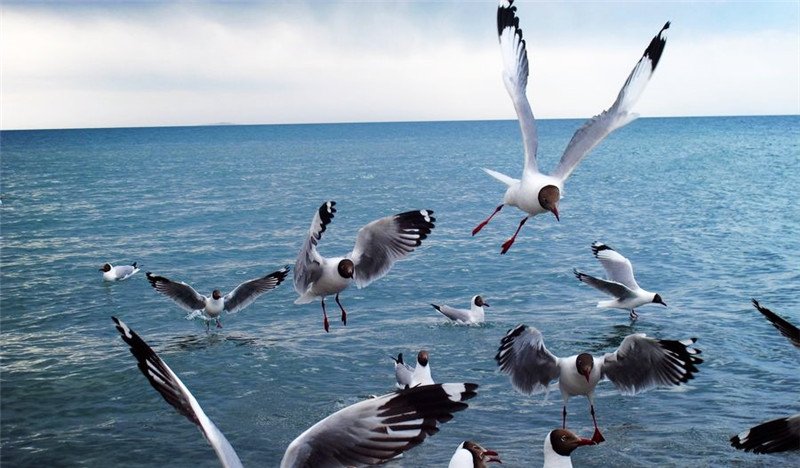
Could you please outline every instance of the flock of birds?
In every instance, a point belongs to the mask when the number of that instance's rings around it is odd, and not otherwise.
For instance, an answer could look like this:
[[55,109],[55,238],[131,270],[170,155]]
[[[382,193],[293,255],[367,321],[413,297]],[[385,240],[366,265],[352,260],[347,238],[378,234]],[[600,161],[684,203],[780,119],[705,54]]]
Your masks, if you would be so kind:
[[[563,398],[562,425],[544,436],[544,467],[572,467],[570,455],[577,447],[598,444],[605,440],[597,424],[593,395],[599,382],[609,380],[622,394],[635,394],[657,386],[677,386],[693,378],[701,361],[695,338],[676,340],[653,339],[639,333],[626,336],[616,350],[597,357],[585,352],[559,358],[545,347],[543,334],[535,328],[522,324],[506,332],[495,357],[501,372],[508,375],[514,388],[524,394],[544,392],[556,379]],[[394,359],[398,391],[381,396],[369,398],[333,413],[298,436],[286,450],[280,467],[320,467],[371,465],[393,460],[440,430],[438,426],[469,406],[464,402],[477,395],[477,383],[433,383],[427,350],[420,350],[414,367],[404,362],[402,353]],[[538,171],[536,126],[526,92],[528,73],[527,49],[512,0],[500,0],[497,15],[498,35],[503,58],[503,80],[516,110],[523,137],[526,164],[519,180],[485,168],[486,173],[508,185],[502,203],[471,232],[474,236],[507,204],[526,212],[514,234],[502,244],[501,254],[507,253],[528,218],[548,211],[559,219],[558,205],[565,181],[581,160],[610,133],[638,117],[630,112],[658,64],[665,45],[669,21],[652,40],[624,84],[612,106],[583,125],[573,137],[551,176]],[[387,274],[395,262],[411,254],[434,229],[435,219],[431,210],[410,211],[372,221],[358,231],[353,251],[338,257],[323,257],[316,248],[336,212],[335,202],[327,201],[317,209],[292,271],[298,305],[320,299],[325,332],[330,331],[325,298],[333,295],[345,326],[348,315],[338,296],[353,283],[360,289]],[[118,318],[112,320],[149,382],[176,410],[198,426],[225,467],[242,466],[238,455],[177,375],[134,331]],[[214,289],[209,298],[197,292],[189,284],[146,272],[151,286],[191,314],[187,318],[202,317],[209,329],[211,321],[221,328],[221,312],[234,313],[253,303],[259,296],[279,286],[288,276],[289,266],[242,283],[226,294]],[[630,261],[607,245],[596,241],[590,248],[606,272],[605,280],[574,270],[577,279],[614,298],[596,304],[601,307],[628,310],[631,320],[637,320],[636,308],[652,303],[667,306],[659,294],[644,290],[636,283]],[[800,449],[800,413],[758,425],[731,438],[731,446],[758,453]],[[581,438],[566,428],[568,399],[581,395],[588,398],[595,431],[591,439]],[[491,462],[501,462],[498,454],[470,440],[457,446],[449,468],[482,467]],[[481,295],[475,295],[468,310],[432,303],[433,308],[449,319],[466,325],[484,322],[487,303]],[[799,348],[800,330],[753,300],[755,307]],[[106,263],[101,269],[104,281],[126,280],[139,271],[137,264],[116,266]]]

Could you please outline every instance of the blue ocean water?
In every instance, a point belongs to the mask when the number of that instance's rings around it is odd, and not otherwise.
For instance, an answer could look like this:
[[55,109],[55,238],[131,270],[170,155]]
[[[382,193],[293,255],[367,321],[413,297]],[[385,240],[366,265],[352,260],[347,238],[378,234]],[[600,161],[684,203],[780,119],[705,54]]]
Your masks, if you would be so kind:
[[[641,119],[614,134],[582,162],[567,184],[559,222],[549,215],[529,220],[509,254],[499,256],[500,244],[512,234],[523,214],[507,207],[475,238],[469,231],[500,202],[504,188],[479,169],[484,166],[515,176],[521,171],[522,149],[516,121],[156,128],[1,132],[1,197],[0,463],[10,466],[218,466],[214,453],[191,424],[168,407],[140,374],[109,318],[117,315],[142,336],[182,378],[248,466],[276,466],[290,441],[325,415],[369,396],[394,390],[392,355],[429,349],[434,380],[479,382],[479,395],[440,432],[390,466],[445,466],[457,444],[471,438],[500,452],[506,466],[539,466],[544,435],[561,423],[561,395],[526,397],[516,393],[493,361],[501,336],[518,322],[539,328],[555,355],[611,352],[631,331],[674,340],[694,336],[705,360],[696,379],[683,386],[624,398],[607,382],[599,387],[595,408],[607,443],[574,452],[575,466],[786,465],[797,462],[797,454],[751,455],[730,449],[728,437],[764,420],[800,411],[798,353],[749,305],[752,297],[796,324],[800,323],[800,207],[800,116],[757,117]],[[144,270],[186,281],[202,292],[224,290],[293,262],[315,211],[324,200],[337,200],[339,210],[321,243],[322,254],[337,255],[351,250],[357,229],[375,218],[410,209],[433,208],[438,225],[420,249],[378,282],[341,294],[350,316],[345,328],[332,313],[331,334],[323,331],[319,303],[299,306],[288,282],[236,315],[223,317],[224,329],[207,334],[202,323],[185,321],[183,311],[148,286]],[[631,325],[624,311],[595,309],[599,293],[573,279],[573,267],[598,276],[603,272],[588,248],[595,239],[608,243],[632,260],[640,285],[660,293],[670,307],[642,306],[638,323]],[[581,120],[540,120],[539,166],[550,170]],[[430,307],[431,301],[465,308],[473,294],[482,294],[491,305],[485,326],[451,326]],[[104,284],[97,269],[105,263],[140,262],[143,271],[124,283]],[[570,400],[568,426],[586,437],[593,425],[585,397]]]

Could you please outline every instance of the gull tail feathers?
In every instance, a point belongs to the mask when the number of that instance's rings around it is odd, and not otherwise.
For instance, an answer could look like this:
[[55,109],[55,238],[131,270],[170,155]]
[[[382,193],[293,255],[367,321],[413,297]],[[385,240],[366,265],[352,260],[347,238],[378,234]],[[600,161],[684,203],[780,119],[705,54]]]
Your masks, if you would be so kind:
[[486,168],[482,168],[486,173],[494,178],[499,181],[507,185],[507,186],[511,186],[519,182],[519,180],[503,174]]

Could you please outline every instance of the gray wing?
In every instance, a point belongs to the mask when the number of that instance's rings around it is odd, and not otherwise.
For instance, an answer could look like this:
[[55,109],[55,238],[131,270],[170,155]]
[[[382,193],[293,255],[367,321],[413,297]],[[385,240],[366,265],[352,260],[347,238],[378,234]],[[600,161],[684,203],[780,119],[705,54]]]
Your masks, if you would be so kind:
[[624,285],[616,282],[599,279],[581,272],[574,268],[573,272],[577,279],[609,295],[619,298],[623,298],[630,297],[634,295],[632,291]]
[[206,415],[189,390],[169,367],[152,349],[148,344],[119,319],[112,317],[122,338],[130,347],[131,354],[136,358],[140,370],[148,380],[153,388],[157,390],[168,404],[174,407],[177,411],[199,427],[201,432],[215,451],[223,467],[242,467],[240,459],[231,445],[224,435]]
[[666,43],[666,32],[670,25],[668,21],[655,37],[650,42],[643,55],[630,74],[619,93],[617,99],[611,107],[588,121],[575,133],[568,145],[557,167],[552,175],[563,180],[567,179],[583,158],[612,132],[635,120],[639,115],[629,112],[639,98],[655,69],[659,61]]
[[284,280],[288,273],[289,267],[287,266],[282,269],[271,273],[263,277],[247,281],[242,283],[224,297],[224,309],[230,313],[236,312],[246,307],[256,300],[261,295],[277,287]]
[[124,279],[131,275],[135,273],[136,269],[135,265],[123,265],[115,267],[115,277],[119,280]]
[[475,396],[478,385],[470,383],[449,383],[414,387],[363,401],[347,407],[318,422],[293,441],[287,449],[281,462],[281,468],[363,466],[383,463],[422,443],[426,437],[438,432],[438,424],[451,420],[454,413],[465,409],[469,406],[463,402]]
[[382,218],[366,225],[359,230],[355,246],[349,257],[353,261],[355,266],[354,279],[357,286],[361,288],[384,276],[395,262],[413,252],[430,233],[434,226],[435,219],[431,210],[407,211],[406,212]]
[[498,7],[497,16],[498,33],[503,63],[503,82],[512,101],[517,115],[522,135],[525,154],[524,174],[531,173],[538,173],[536,154],[538,142],[536,123],[526,93],[526,89],[529,70],[526,46],[522,31],[519,27],[519,19],[516,15],[516,7],[512,6],[513,0],[501,0]]
[[600,242],[594,242],[591,247],[594,255],[600,262],[606,271],[608,280],[622,284],[633,290],[640,289],[634,278],[632,263],[626,258],[610,247]]
[[601,371],[623,394],[632,395],[657,386],[677,386],[693,378],[698,371],[696,366],[704,361],[697,356],[701,350],[689,347],[696,342],[696,338],[679,341],[647,338],[644,334],[633,334],[626,337],[615,352],[604,355]]
[[177,304],[186,311],[191,312],[204,309],[206,304],[206,297],[199,294],[190,286],[183,282],[175,282],[165,277],[154,275],[147,271],[146,275],[153,288],[157,291],[171,298]]
[[800,413],[788,417],[775,419],[761,424],[751,428],[735,436],[730,439],[731,445],[735,448],[753,452],[758,454],[763,453],[773,453],[794,450],[800,450]]
[[294,270],[294,286],[297,293],[301,295],[305,293],[310,285],[314,282],[318,280],[322,273],[321,265],[323,260],[316,248],[320,240],[328,225],[332,220],[337,210],[335,209],[336,201],[329,201],[322,204],[315,214],[309,229],[308,235],[298,255]]
[[459,321],[466,322],[470,320],[470,310],[458,309],[445,305],[441,305],[431,304],[432,307],[445,316],[450,319],[455,321]]
[[495,358],[502,373],[509,375],[513,386],[521,393],[529,394],[546,390],[550,382],[559,377],[558,358],[548,351],[544,344],[542,334],[535,328],[530,328],[525,325],[518,325],[515,329],[509,330],[502,340]]
[[797,347],[800,347],[800,329],[787,321],[770,310],[760,305],[757,300],[753,299],[752,301],[757,310],[765,316],[782,335],[789,339],[792,344]]
[[400,353],[395,361],[395,375],[398,388],[405,388],[411,385],[413,378],[413,374],[414,370],[411,366],[407,364],[402,361],[402,353]]

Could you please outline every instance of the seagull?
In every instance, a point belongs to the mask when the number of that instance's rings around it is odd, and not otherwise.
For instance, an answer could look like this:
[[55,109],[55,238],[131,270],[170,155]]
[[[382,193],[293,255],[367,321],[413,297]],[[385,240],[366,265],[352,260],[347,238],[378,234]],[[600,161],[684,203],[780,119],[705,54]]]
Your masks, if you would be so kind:
[[[732,446],[737,449],[742,449],[748,452],[752,450],[755,454],[780,452],[800,449],[800,413],[768,421],[753,427],[737,435],[731,437],[730,441]],[[796,347],[800,347],[800,330],[796,327],[770,310],[760,305],[758,301],[753,299],[753,305]]]
[[594,445],[596,442],[590,439],[581,438],[572,432],[566,429],[556,429],[549,432],[544,440],[544,446],[543,450],[544,454],[544,468],[572,468],[571,454],[577,447],[588,445]]
[[334,217],[336,201],[327,201],[321,205],[315,214],[306,239],[298,255],[294,272],[294,286],[299,296],[294,304],[304,304],[312,302],[317,297],[321,298],[324,330],[329,332],[329,324],[324,301],[326,296],[335,294],[335,299],[341,310],[341,320],[346,326],[346,312],[339,299],[339,294],[354,282],[358,288],[362,288],[385,275],[396,261],[405,257],[421,244],[434,227],[435,219],[431,210],[410,211],[386,217],[374,221],[359,229],[354,249],[345,256],[326,258],[318,253],[317,246],[328,225]]
[[105,263],[99,271],[103,272],[103,281],[121,281],[127,279],[139,271],[136,261],[132,265],[113,266],[109,263]]
[[671,26],[668,21],[650,43],[628,77],[611,107],[586,122],[573,136],[554,171],[549,175],[540,172],[537,163],[537,152],[538,140],[535,120],[526,93],[529,68],[526,48],[513,0],[500,0],[497,15],[498,36],[503,60],[503,81],[514,105],[521,129],[525,155],[524,169],[520,180],[489,169],[483,170],[507,186],[503,201],[488,218],[477,225],[472,232],[473,237],[507,204],[518,208],[527,214],[520,222],[513,236],[504,242],[500,253],[504,254],[510,249],[522,227],[529,218],[549,211],[559,220],[558,204],[564,189],[564,183],[583,158],[612,132],[635,120],[639,115],[630,112],[653,74],[666,44],[665,31]]
[[778,331],[792,343],[796,347],[800,348],[800,329],[787,321],[770,310],[760,305],[758,301],[754,299],[752,299],[753,306],[768,319]]
[[476,324],[483,323],[485,319],[484,311],[484,307],[490,307],[490,305],[483,300],[482,296],[478,295],[472,297],[470,310],[458,309],[444,305],[431,304],[432,307],[451,320],[461,323],[470,324]]
[[576,279],[616,298],[611,300],[597,302],[597,308],[617,308],[629,311],[631,320],[636,320],[638,316],[634,309],[645,304],[655,303],[667,306],[659,294],[649,292],[639,287],[634,278],[631,262],[612,248],[600,242],[594,242],[591,247],[593,254],[600,262],[606,271],[607,280],[599,279],[573,269]]
[[780,452],[794,450],[800,450],[800,413],[790,416],[776,419],[760,424],[732,437],[730,441],[732,446],[737,449],[742,449],[748,452],[752,450],[756,454]]
[[[453,418],[453,413],[466,409],[468,404],[463,402],[476,396],[478,385],[473,383],[447,383],[416,387],[361,401],[336,412],[320,421],[297,437],[286,450],[280,465],[282,468],[319,467],[338,467],[384,463],[423,442],[425,438],[439,432],[438,423],[445,423]],[[152,385],[178,412],[197,425],[214,450],[223,468],[242,467],[239,457],[224,435],[206,415],[196,399],[178,377],[144,340],[119,319],[112,317],[121,336],[138,362],[138,367]]]
[[417,360],[417,364],[415,368],[403,362],[403,357],[402,353],[398,354],[398,358],[391,357],[395,362],[395,373],[397,384],[397,388],[401,389],[405,388],[414,387],[420,385],[430,385],[434,383],[431,374],[429,363],[429,356],[427,350],[422,350],[418,353]]
[[471,441],[464,441],[458,446],[449,463],[448,468],[486,468],[488,463],[494,462],[498,463],[502,463],[497,452],[484,448],[475,442]]
[[210,298],[200,294],[186,283],[173,281],[165,277],[154,275],[150,272],[146,273],[147,278],[155,290],[171,298],[178,306],[189,312],[199,311],[200,315],[206,322],[207,329],[211,320],[215,320],[217,328],[222,328],[220,317],[222,311],[234,313],[250,305],[261,295],[275,288],[284,280],[288,273],[290,267],[286,266],[280,270],[268,274],[262,277],[243,282],[227,294],[223,296],[218,289],[213,290]]
[[633,395],[657,386],[677,386],[693,378],[702,359],[697,356],[701,350],[689,347],[696,342],[696,338],[680,341],[649,339],[643,334],[632,334],[627,336],[616,351],[599,357],[584,353],[563,358],[556,357],[546,349],[540,330],[519,324],[516,328],[509,330],[502,340],[495,358],[502,372],[510,376],[511,382],[515,389],[525,395],[546,391],[550,382],[557,379],[563,400],[562,428],[566,428],[567,403],[571,396],[584,395],[588,398],[595,429],[592,439],[596,444],[605,440],[598,429],[594,409],[594,392],[598,383],[605,378],[611,381],[623,395]]

